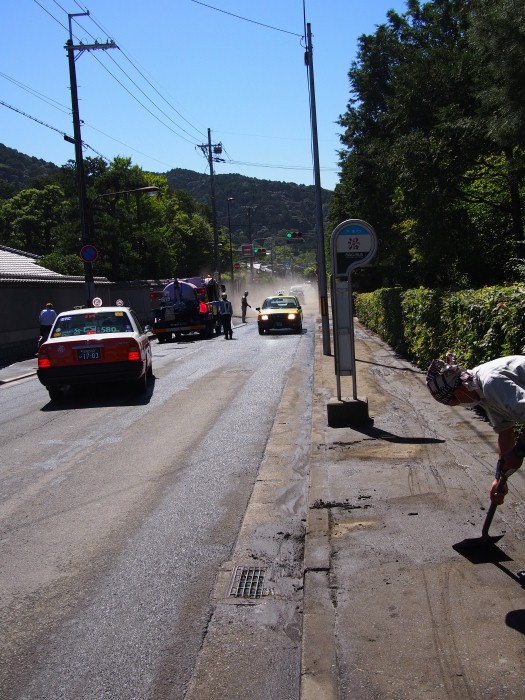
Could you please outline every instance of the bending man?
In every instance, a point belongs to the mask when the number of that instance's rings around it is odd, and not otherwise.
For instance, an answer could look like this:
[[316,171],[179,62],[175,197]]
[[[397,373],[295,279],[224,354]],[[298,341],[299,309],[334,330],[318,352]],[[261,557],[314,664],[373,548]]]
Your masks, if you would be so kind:
[[[525,387],[525,356],[515,355],[495,359],[468,370],[458,366],[454,355],[449,353],[445,361],[437,359],[433,360],[427,372],[426,379],[427,386],[434,398],[441,403],[451,406],[472,406],[477,404],[484,409],[491,425],[498,436],[498,460],[495,478],[490,491],[491,500],[498,504],[502,503],[507,492],[506,483],[502,492],[497,494],[499,478],[503,475],[507,478],[522,465],[525,454]],[[523,427],[515,440],[514,427],[519,424]]]

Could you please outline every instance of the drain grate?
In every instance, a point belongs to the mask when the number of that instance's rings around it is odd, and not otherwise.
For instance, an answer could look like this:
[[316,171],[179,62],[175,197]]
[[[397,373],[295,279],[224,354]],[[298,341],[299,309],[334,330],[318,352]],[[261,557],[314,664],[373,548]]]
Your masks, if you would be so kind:
[[266,570],[265,568],[249,568],[241,566],[237,566],[233,573],[230,588],[229,595],[235,597],[254,598],[261,598],[263,595],[263,589],[264,577]]

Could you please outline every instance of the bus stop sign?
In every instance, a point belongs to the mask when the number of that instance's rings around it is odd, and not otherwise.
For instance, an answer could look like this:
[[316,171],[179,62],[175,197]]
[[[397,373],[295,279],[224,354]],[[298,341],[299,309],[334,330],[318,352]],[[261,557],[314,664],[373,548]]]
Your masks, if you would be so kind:
[[375,232],[371,225],[360,219],[351,219],[343,222],[334,229],[331,239],[331,247],[333,272],[337,278],[348,278],[352,269],[366,264],[374,257],[377,246],[377,240]]

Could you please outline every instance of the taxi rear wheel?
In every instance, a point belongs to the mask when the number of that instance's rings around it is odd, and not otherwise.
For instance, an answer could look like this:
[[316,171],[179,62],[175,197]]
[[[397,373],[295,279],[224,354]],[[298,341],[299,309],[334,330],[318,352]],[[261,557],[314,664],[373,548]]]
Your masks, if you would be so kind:
[[64,399],[67,391],[67,387],[53,386],[48,388],[49,397],[53,401],[59,401]]
[[148,375],[146,371],[138,380],[137,379],[134,386],[137,393],[142,394],[146,393],[147,392],[148,384]]

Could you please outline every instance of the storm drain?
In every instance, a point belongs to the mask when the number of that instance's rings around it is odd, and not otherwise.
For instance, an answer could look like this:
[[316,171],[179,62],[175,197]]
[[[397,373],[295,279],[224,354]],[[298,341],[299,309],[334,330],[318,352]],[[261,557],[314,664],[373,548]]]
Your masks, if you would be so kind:
[[263,589],[264,577],[266,570],[265,568],[249,568],[241,566],[237,566],[233,573],[229,592],[229,596],[255,599],[263,597]]

